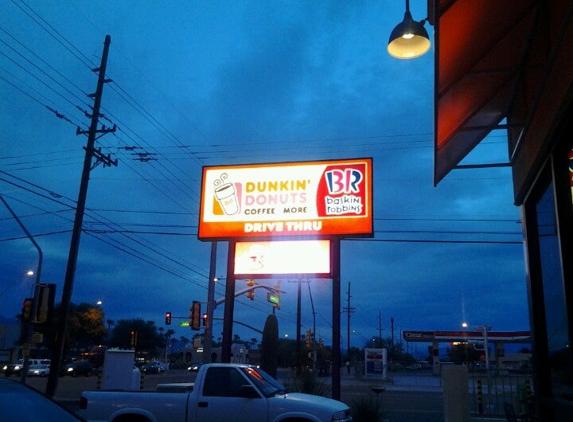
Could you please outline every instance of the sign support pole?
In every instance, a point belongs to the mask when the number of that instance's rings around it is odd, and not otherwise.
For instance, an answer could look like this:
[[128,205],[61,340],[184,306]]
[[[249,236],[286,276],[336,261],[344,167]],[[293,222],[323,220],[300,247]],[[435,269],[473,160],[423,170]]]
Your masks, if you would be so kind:
[[211,356],[212,348],[213,326],[213,321],[214,309],[216,305],[214,298],[216,271],[217,245],[217,241],[213,241],[211,244],[211,248],[210,267],[208,283],[207,314],[203,346],[203,363],[210,363],[212,360]]
[[332,398],[339,401],[341,397],[341,355],[340,351],[341,343],[341,300],[340,259],[340,238],[332,238],[331,243],[332,282],[332,289],[333,293],[332,302],[333,302],[332,309]]
[[225,297],[225,302],[223,328],[222,339],[221,362],[226,363],[231,363],[231,351],[233,331],[234,306],[235,290],[235,274],[234,261],[236,245],[235,240],[230,240],[228,244],[228,252],[227,271]]

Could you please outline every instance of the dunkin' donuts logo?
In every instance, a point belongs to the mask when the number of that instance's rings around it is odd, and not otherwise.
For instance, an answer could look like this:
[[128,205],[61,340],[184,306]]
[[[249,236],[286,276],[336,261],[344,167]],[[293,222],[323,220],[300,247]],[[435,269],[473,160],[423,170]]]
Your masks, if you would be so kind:
[[239,213],[240,209],[240,194],[233,183],[227,182],[228,176],[225,172],[214,182],[214,188],[215,200],[213,204],[213,213],[216,215],[234,215]]

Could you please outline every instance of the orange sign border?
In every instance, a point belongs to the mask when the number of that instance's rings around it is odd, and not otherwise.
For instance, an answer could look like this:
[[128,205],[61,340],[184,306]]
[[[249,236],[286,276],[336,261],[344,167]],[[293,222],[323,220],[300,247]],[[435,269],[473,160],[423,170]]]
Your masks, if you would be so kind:
[[[336,236],[341,237],[373,237],[373,195],[372,158],[355,158],[350,159],[291,162],[231,165],[225,166],[203,166],[202,172],[200,205],[198,229],[198,240],[205,241],[235,239],[247,239],[268,240],[280,238],[286,239],[294,237],[301,238],[324,238]],[[320,231],[309,231],[305,232],[297,231],[276,233],[272,232],[256,233],[245,233],[245,223],[274,223],[265,220],[255,221],[241,221],[211,222],[205,221],[206,197],[206,181],[208,172],[232,172],[237,170],[260,169],[267,169],[271,172],[275,169],[288,167],[321,166],[342,166],[360,164],[365,164],[364,197],[365,216],[331,216],[323,218],[319,218],[321,226]]]

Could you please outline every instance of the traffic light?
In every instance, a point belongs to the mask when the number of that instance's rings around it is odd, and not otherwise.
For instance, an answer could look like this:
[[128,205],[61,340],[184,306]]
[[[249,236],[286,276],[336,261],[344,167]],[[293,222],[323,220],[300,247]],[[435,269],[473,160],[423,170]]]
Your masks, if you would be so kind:
[[190,321],[190,326],[192,330],[199,330],[201,325],[201,303],[198,301],[193,301],[192,304],[189,309],[191,311],[189,315]]
[[309,348],[310,350],[311,344],[311,330],[309,329],[307,329],[305,339],[306,344],[306,348]]
[[202,316],[202,323],[203,327],[207,326],[207,313],[203,313]]
[[319,341],[319,349],[322,349],[323,347],[323,341],[321,338]]
[[[251,291],[246,292],[246,297],[250,299],[250,300],[254,300],[254,290],[249,290]],[[252,287],[255,285],[255,281],[252,279],[250,279],[246,281],[246,283],[248,287]]]
[[171,316],[172,316],[171,312],[166,312],[165,317],[165,325],[171,325]]
[[55,296],[56,284],[43,284],[38,286],[38,302],[36,307],[35,320],[34,322],[40,324],[47,324],[51,323],[53,316],[53,312]]
[[130,346],[133,348],[135,348],[137,344],[137,336],[138,332],[134,330],[131,330],[130,333]]
[[280,297],[281,293],[280,288],[281,287],[280,282],[278,282],[274,284],[273,288],[274,290],[270,296],[273,300],[269,300],[272,302],[274,308],[280,309]]
[[23,300],[22,309],[22,322],[31,322],[32,320],[32,309],[33,299],[31,298],[27,298]]

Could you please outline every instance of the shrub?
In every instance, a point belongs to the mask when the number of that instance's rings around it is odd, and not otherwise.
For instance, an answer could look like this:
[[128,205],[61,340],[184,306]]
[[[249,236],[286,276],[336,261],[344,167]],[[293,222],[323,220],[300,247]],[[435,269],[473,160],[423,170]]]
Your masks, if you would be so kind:
[[331,387],[323,381],[317,379],[315,371],[307,367],[302,370],[299,375],[297,375],[289,386],[291,391],[298,392],[320,396],[329,397],[331,393]]
[[385,417],[385,413],[383,410],[381,402],[376,398],[369,396],[356,398],[350,405],[354,422],[382,422]]

